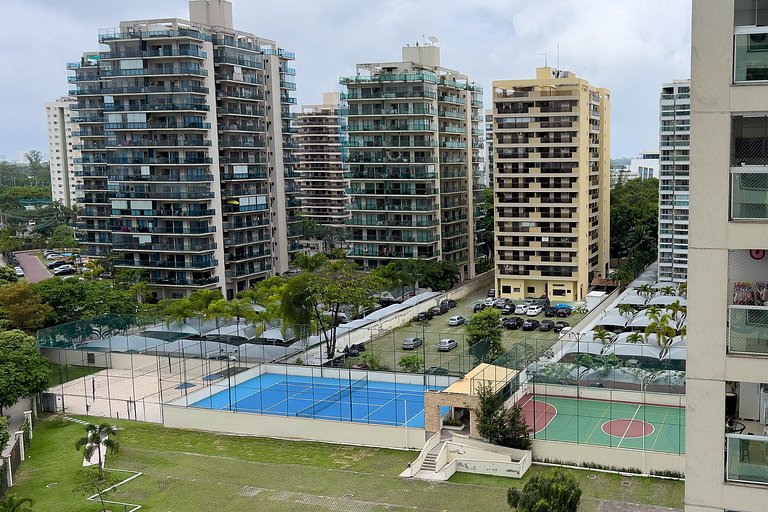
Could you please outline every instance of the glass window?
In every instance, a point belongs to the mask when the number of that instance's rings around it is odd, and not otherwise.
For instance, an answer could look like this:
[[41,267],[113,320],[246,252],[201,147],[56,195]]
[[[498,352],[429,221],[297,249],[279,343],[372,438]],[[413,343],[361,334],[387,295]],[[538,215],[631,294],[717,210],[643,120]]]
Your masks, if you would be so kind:
[[734,7],[734,26],[763,26],[768,25],[768,0],[735,0]]

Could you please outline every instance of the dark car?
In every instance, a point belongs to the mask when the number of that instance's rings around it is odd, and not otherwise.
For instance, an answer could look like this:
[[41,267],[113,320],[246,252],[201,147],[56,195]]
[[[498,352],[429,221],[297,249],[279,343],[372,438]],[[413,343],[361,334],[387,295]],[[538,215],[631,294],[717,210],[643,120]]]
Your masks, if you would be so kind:
[[556,316],[557,310],[556,308],[552,307],[546,307],[544,310],[544,316],[549,318],[554,317]]
[[549,298],[545,295],[534,299],[533,302],[534,305],[539,305],[543,307],[547,307],[550,306],[550,302]]
[[433,366],[428,368],[425,371],[426,374],[439,375],[448,375],[448,370],[444,368],[440,367]]
[[531,319],[527,319],[523,322],[522,326],[522,330],[525,331],[532,331],[538,328],[540,324],[541,323],[537,320]]
[[431,311],[425,311],[427,312],[422,312],[417,314],[416,321],[425,321],[433,319],[434,315]]
[[564,327],[568,327],[570,323],[563,321],[556,321],[554,325],[554,331],[556,332],[560,332]]
[[487,296],[490,297],[495,297],[495,289],[489,289],[487,293]]
[[505,328],[512,330],[520,329],[524,322],[523,318],[517,317],[510,317],[505,319]]
[[515,304],[509,303],[504,305],[501,312],[502,315],[508,315],[514,313],[515,308]]
[[441,307],[444,303],[450,309],[454,308],[457,306],[457,302],[454,300],[450,299],[446,299],[441,302]]
[[73,268],[66,268],[62,270],[55,273],[55,276],[73,275],[77,273],[75,269]]
[[433,307],[430,311],[431,311],[433,315],[441,315],[449,311],[449,307],[446,303],[442,303],[438,306]]
[[479,304],[475,304],[472,311],[476,313],[485,309],[485,305],[482,303],[477,303]]
[[49,269],[54,269],[67,264],[71,265],[72,263],[71,261],[61,260],[57,260],[48,264],[47,267]]
[[539,330],[542,331],[549,331],[553,329],[554,327],[554,321],[550,320],[544,320],[540,323]]
[[572,308],[558,308],[557,311],[556,316],[562,318],[566,318],[571,315],[572,311]]

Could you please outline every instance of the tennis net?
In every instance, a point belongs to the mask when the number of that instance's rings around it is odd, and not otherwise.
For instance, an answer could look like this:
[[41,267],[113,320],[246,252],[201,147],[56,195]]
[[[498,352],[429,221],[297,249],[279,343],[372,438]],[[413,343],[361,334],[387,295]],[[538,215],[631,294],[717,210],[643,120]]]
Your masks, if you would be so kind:
[[297,412],[296,411],[296,416],[307,417],[314,417],[317,413],[322,411],[339,402],[345,398],[350,396],[355,392],[362,389],[365,389],[368,385],[366,376],[354,382],[335,393]]

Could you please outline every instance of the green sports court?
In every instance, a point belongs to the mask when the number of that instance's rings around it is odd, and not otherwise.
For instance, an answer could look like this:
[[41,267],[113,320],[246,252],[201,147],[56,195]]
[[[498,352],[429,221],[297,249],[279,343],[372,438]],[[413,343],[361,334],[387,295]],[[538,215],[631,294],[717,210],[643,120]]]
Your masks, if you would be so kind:
[[519,402],[534,439],[546,440],[679,454],[683,454],[685,445],[685,411],[683,407],[549,396],[527,394]]

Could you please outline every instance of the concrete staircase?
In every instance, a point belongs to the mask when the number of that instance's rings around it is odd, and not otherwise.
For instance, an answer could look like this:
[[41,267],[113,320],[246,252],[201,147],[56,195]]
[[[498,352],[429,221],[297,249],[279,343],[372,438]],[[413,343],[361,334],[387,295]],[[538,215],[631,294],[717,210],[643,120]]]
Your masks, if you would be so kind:
[[[428,454],[425,458],[423,463],[421,467],[421,471],[432,472],[436,472],[436,460],[438,453],[434,451]],[[437,446],[443,446],[441,444]]]

